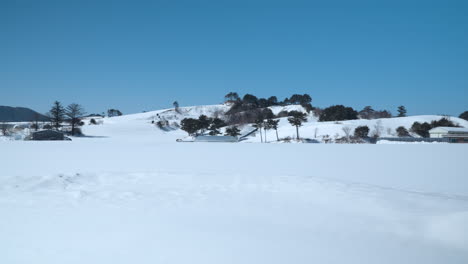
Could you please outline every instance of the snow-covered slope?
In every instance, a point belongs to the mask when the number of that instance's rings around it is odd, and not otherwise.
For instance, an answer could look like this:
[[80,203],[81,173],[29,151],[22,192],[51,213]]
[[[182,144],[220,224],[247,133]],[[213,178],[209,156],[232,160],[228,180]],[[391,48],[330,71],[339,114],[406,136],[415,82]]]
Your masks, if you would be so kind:
[[[155,141],[174,140],[186,136],[186,133],[178,129],[168,132],[162,131],[156,128],[152,121],[156,122],[160,120],[166,120],[172,123],[179,123],[184,118],[197,118],[202,114],[211,117],[217,117],[224,118],[224,113],[229,109],[229,105],[210,105],[207,106],[181,107],[178,113],[173,109],[167,109],[161,110],[109,118],[104,118],[101,125],[88,125],[83,128],[85,134],[94,136],[117,137],[129,137],[137,139],[143,135],[153,135]],[[381,137],[396,137],[396,133],[395,129],[400,126],[403,126],[409,130],[411,126],[414,122],[430,122],[434,120],[438,120],[446,116],[431,115],[427,115],[367,120],[363,119],[335,122],[318,122],[318,118],[311,114],[300,129],[300,137],[316,139],[320,141],[326,136],[333,138],[345,136],[343,128],[347,127],[351,129],[351,134],[357,126],[369,126],[371,135],[377,129]],[[280,138],[290,137],[293,138],[296,136],[296,129],[290,125],[286,118],[281,117],[278,132]],[[306,112],[301,106],[283,106],[270,107],[275,115],[282,111],[290,111],[294,110]],[[455,117],[450,117],[451,120],[463,127],[468,127],[468,121]],[[273,129],[267,132],[267,141],[276,141],[276,133]],[[245,142],[261,142],[259,133],[257,133],[248,138]]]

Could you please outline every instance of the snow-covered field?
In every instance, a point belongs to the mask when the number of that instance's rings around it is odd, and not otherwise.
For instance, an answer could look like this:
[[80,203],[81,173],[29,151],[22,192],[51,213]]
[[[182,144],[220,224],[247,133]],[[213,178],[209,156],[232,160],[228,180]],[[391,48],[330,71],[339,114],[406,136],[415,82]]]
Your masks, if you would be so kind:
[[[61,263],[359,263],[468,263],[468,174],[467,170],[468,144],[420,144],[386,145],[183,143],[176,143],[175,139],[186,135],[181,130],[163,132],[150,123],[156,112],[105,119],[103,125],[85,126],[83,130],[89,137],[60,142],[0,141],[0,263]],[[310,122],[300,129],[305,133],[315,133],[306,127],[327,125]],[[198,116],[203,109],[192,114]]]

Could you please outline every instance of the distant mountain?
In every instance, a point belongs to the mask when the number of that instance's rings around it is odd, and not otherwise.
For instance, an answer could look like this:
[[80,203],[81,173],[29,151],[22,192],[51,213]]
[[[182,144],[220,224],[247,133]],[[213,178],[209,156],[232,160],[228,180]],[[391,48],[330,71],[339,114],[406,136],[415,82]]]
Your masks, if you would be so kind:
[[28,108],[20,107],[0,106],[0,122],[18,122],[33,121],[37,119],[40,121],[47,121],[48,119],[47,117],[35,111]]

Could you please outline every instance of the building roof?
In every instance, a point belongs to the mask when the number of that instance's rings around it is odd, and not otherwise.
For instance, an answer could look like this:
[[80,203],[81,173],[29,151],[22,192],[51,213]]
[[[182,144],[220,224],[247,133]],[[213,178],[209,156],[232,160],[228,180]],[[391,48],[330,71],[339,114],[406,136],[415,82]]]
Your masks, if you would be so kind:
[[32,132],[32,134],[40,134],[45,133],[52,134],[50,133],[57,134],[63,134],[63,132],[49,129],[45,129],[47,130],[41,130]]
[[237,142],[238,140],[238,138],[237,137],[229,136],[207,136],[201,135],[203,136],[196,136],[194,140],[196,142]]
[[430,130],[429,129],[429,133],[448,133],[446,134],[454,133],[458,134],[463,133],[468,133],[468,128],[452,127],[437,127]]

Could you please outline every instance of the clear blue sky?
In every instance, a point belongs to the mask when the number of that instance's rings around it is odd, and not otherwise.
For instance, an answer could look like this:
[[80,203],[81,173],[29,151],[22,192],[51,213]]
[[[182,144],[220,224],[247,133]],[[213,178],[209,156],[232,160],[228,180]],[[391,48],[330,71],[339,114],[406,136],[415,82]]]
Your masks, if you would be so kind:
[[376,109],[387,109],[395,113],[398,105],[406,105],[410,114],[446,114],[457,115],[468,109],[468,1],[229,1],[98,1],[0,0],[0,105],[25,106],[45,113],[55,99],[67,104],[74,102],[82,104],[88,113],[104,111],[109,108],[117,108],[127,113],[170,107],[175,99],[182,105],[213,104],[221,102],[226,92],[251,93],[263,98],[274,94],[281,99],[294,93],[309,93],[313,99],[313,105],[323,107],[335,104],[342,104],[359,109],[370,104]]

